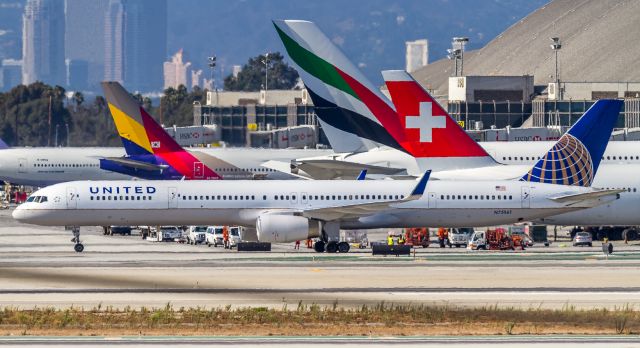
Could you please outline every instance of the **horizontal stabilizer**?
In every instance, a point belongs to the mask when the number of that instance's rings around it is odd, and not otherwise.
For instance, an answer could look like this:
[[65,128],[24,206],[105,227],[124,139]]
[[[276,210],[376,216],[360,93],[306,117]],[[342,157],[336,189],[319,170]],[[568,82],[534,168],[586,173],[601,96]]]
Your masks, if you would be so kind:
[[312,178],[318,180],[347,179],[357,178],[363,170],[367,170],[367,175],[406,175],[406,169],[363,164],[359,163],[335,160],[304,160],[291,163],[291,171],[303,171]]
[[122,157],[108,157],[104,160],[110,161],[129,168],[150,171],[161,171],[169,167],[165,165],[158,165],[126,158]]
[[603,189],[590,192],[574,194],[561,194],[557,196],[547,198],[553,201],[560,203],[577,203],[586,201],[590,200],[594,200],[609,196],[616,199],[619,198],[619,193],[627,191],[623,189]]

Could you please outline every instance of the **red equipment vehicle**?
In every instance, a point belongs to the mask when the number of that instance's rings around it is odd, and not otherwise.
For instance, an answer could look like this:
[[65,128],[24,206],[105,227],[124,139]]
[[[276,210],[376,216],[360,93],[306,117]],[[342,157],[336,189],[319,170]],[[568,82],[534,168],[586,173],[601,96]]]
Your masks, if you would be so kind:
[[506,229],[502,228],[498,228],[494,229],[490,229],[486,231],[486,238],[489,251],[490,250],[515,250],[514,246],[514,242],[508,234]]
[[429,247],[430,242],[429,233],[429,228],[407,228],[405,232],[405,244],[415,246],[413,247],[421,246],[425,248]]

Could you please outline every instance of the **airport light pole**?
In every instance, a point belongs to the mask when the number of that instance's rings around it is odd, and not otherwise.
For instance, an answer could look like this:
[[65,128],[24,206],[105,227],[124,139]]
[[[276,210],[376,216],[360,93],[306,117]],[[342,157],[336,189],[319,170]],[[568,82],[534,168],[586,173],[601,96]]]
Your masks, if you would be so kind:
[[269,54],[268,51],[265,55],[263,61],[262,59],[262,63],[265,65],[265,82],[264,86],[265,90],[265,101],[264,103],[266,107],[267,103],[267,99],[268,83],[268,62]]
[[454,37],[453,40],[454,45],[454,49],[455,49],[459,50],[460,68],[460,76],[464,75],[463,69],[464,59],[464,52],[465,46],[469,39],[468,37]]
[[456,49],[452,48],[453,49],[447,49],[448,56],[447,54],[448,59],[453,60],[454,62],[454,76],[458,76],[458,59],[460,59],[461,55],[461,53],[460,49]]
[[562,47],[560,40],[558,37],[553,37],[551,38],[550,38],[553,42],[550,46],[553,51],[554,51],[555,57],[555,74],[554,78],[557,85],[559,83],[558,68],[558,52]]
[[211,74],[210,72],[211,85],[212,89],[216,90],[215,86],[214,77],[214,72],[216,65],[217,59],[218,58],[214,55],[208,57],[208,65],[210,69]]

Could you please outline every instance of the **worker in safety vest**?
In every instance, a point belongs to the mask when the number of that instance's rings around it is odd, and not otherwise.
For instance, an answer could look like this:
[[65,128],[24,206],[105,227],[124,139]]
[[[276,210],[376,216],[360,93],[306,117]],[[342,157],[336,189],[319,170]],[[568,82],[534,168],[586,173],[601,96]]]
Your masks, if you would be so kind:
[[403,235],[400,235],[398,238],[398,243],[399,245],[403,245],[405,244],[405,240]]
[[387,243],[389,246],[393,246],[394,244],[394,243],[392,235],[388,235],[387,239]]
[[225,249],[228,249],[229,247],[229,232],[227,226],[224,226],[223,229],[223,244]]
[[445,242],[448,237],[448,233],[447,229],[440,227],[438,230],[438,236],[440,247],[443,248],[445,247]]

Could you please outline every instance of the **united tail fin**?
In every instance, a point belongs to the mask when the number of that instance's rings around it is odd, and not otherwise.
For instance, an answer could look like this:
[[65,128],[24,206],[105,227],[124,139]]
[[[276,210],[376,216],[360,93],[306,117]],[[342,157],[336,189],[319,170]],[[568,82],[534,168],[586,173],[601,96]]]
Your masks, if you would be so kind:
[[324,131],[336,152],[355,152],[366,151],[382,144],[405,152],[393,135],[400,131],[399,126],[390,124],[396,116],[393,106],[382,94],[345,56],[313,22],[298,20],[273,20],[275,28],[309,93]]
[[530,170],[519,180],[523,181],[580,186],[591,186],[619,115],[623,102],[619,100],[606,100],[602,99],[593,104],[584,114]]
[[[401,131],[395,137],[410,154],[417,158],[450,158],[454,157],[467,158],[486,158],[486,165],[496,164],[489,154],[473,139],[467,133],[427,91],[404,70],[391,70],[381,72],[384,79],[397,113],[397,119],[400,123]],[[481,165],[474,160],[474,166]]]

